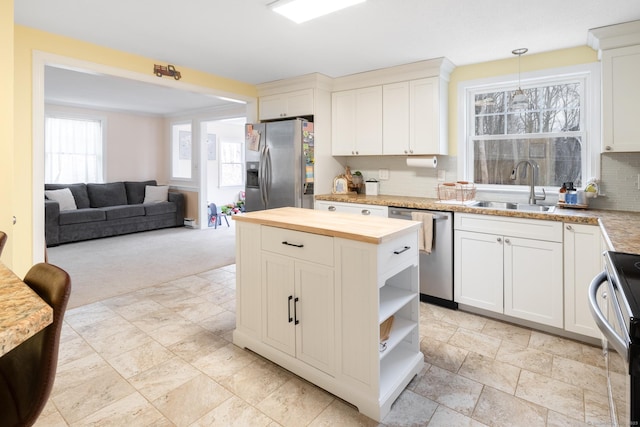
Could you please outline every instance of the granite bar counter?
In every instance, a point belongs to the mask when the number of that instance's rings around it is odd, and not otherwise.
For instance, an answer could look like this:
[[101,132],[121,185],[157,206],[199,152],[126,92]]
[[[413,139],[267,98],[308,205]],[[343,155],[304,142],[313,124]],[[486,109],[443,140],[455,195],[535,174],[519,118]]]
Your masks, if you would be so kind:
[[558,208],[553,212],[539,212],[485,208],[441,203],[435,198],[384,195],[370,196],[358,194],[327,194],[315,196],[317,200],[376,205],[470,213],[547,220],[600,226],[609,246],[616,251],[634,253],[640,253],[640,212],[604,210]]
[[25,283],[0,261],[0,357],[8,352],[53,322],[53,309],[44,301]]

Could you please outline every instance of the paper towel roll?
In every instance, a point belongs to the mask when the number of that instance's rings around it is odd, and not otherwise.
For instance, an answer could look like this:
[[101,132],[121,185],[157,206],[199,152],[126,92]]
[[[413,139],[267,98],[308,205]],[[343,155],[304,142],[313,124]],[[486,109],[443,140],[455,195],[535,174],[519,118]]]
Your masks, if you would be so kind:
[[407,166],[413,167],[428,168],[437,168],[437,156],[432,157],[407,157],[406,162]]

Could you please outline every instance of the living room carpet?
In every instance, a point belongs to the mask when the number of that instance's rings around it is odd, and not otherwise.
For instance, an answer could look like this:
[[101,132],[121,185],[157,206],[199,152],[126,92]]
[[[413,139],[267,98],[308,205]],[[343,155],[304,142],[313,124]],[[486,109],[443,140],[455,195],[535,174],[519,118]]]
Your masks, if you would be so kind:
[[67,244],[48,248],[48,261],[69,272],[72,282],[72,291],[68,307],[73,308],[162,283],[235,263],[235,232],[234,221],[230,220],[230,228],[224,222],[221,227],[204,229],[170,228]]

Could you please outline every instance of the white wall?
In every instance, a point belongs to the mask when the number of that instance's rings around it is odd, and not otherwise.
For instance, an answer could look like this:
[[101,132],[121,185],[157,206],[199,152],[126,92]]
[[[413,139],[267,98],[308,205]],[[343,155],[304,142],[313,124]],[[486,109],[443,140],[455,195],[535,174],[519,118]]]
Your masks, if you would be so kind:
[[155,179],[160,183],[168,183],[167,164],[167,153],[164,121],[162,117],[64,106],[46,104],[45,113],[53,112],[84,116],[99,117],[106,119],[105,146],[105,182],[132,180],[136,181],[141,180]]

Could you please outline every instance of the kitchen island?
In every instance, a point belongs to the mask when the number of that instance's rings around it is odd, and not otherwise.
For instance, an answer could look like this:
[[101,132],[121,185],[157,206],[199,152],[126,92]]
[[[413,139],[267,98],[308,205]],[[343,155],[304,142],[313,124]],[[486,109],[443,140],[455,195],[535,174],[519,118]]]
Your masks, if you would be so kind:
[[280,208],[233,216],[236,221],[236,256],[237,298],[236,328],[233,334],[234,344],[252,350],[356,406],[362,413],[378,421],[382,420],[390,410],[392,404],[411,380],[423,367],[424,357],[419,348],[418,234],[420,222],[371,217],[365,218],[349,215],[294,208]]

